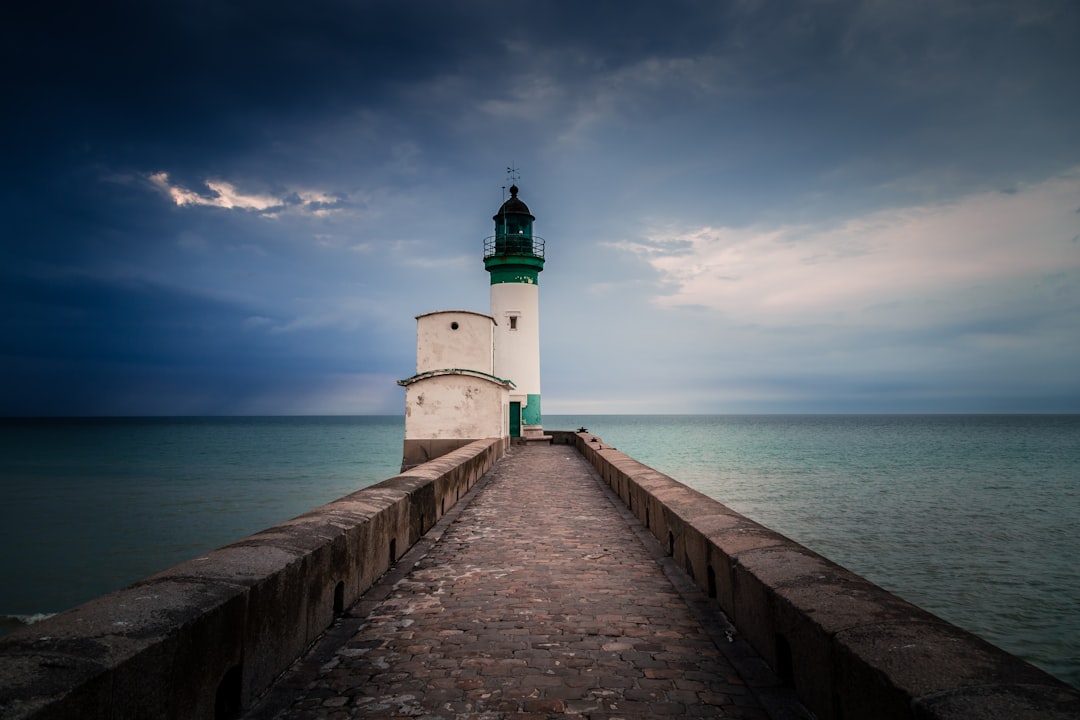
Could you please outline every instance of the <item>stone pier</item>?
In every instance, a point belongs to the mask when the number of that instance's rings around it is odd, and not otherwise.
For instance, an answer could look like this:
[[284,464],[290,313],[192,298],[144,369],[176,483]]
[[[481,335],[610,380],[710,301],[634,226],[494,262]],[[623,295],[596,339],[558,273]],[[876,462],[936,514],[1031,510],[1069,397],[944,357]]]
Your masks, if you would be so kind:
[[338,620],[327,636],[244,717],[261,720],[424,717],[437,718],[567,717],[574,718],[731,717],[735,718],[806,717],[723,617],[680,572],[572,445],[518,445],[359,603]]
[[505,444],[502,439],[478,440],[403,473],[0,639],[0,717],[16,720],[235,720],[277,720],[417,717],[434,719],[726,717],[783,720],[1070,720],[1080,717],[1080,691],[621,452],[586,432],[551,431],[552,444]]

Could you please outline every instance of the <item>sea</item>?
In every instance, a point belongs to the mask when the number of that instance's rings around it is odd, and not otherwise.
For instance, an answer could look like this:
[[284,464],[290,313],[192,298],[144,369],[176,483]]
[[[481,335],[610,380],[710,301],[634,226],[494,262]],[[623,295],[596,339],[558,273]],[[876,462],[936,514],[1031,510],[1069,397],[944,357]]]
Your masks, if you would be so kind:
[[[898,595],[1080,687],[1080,415],[544,415],[546,429],[587,429],[626,453],[808,547]],[[229,417],[0,419],[0,633],[74,606],[397,474],[405,423],[401,416],[329,417]]]

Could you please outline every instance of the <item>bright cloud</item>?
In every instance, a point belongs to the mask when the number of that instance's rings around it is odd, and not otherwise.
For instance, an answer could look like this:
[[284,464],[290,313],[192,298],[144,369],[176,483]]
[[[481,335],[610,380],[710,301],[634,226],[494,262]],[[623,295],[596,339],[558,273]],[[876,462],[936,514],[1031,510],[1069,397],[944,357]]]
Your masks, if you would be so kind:
[[205,185],[213,194],[209,196],[202,195],[170,182],[167,172],[158,172],[148,176],[151,182],[170,196],[176,205],[183,207],[189,205],[218,207],[230,209],[236,208],[243,209],[265,210],[282,206],[284,201],[269,195],[245,194],[238,192],[234,185],[223,181],[213,180],[205,180]]
[[206,180],[204,183],[210,194],[200,194],[171,182],[167,172],[157,172],[147,176],[153,185],[170,197],[177,206],[203,206],[256,211],[268,217],[275,217],[288,210],[297,210],[319,217],[324,217],[343,208],[347,204],[345,199],[319,190],[295,190],[281,197],[267,194],[250,194],[241,192],[231,183],[219,180]]
[[989,302],[996,289],[1014,291],[1018,284],[1029,288],[1047,279],[1080,271],[1080,247],[1072,240],[1080,230],[1080,170],[1067,175],[1010,193],[990,192],[973,195],[953,204],[884,211],[854,218],[837,227],[801,226],[730,228],[703,227],[679,232],[657,232],[642,243],[621,243],[616,246],[644,257],[659,273],[668,291],[654,299],[660,306],[707,306],[748,322],[774,326],[811,323],[863,324],[888,316],[898,321],[913,309],[947,316],[954,308],[932,304],[950,297],[978,297],[980,302]]

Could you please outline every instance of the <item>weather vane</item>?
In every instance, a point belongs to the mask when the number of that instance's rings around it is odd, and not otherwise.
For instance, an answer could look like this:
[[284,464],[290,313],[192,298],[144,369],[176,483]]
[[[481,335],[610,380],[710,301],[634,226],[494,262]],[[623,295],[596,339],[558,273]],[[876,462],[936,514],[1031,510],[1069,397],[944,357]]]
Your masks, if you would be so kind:
[[512,162],[511,165],[507,167],[507,179],[511,184],[515,184],[520,178],[520,174],[518,168],[517,169]]

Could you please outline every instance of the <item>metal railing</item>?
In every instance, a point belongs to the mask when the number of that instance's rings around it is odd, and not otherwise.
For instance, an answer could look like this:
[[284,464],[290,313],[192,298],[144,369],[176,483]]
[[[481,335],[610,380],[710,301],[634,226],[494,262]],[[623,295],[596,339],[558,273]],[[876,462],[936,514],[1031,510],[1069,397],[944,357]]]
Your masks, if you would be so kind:
[[484,260],[491,257],[512,255],[531,256],[543,259],[544,255],[545,242],[543,238],[534,236],[530,237],[521,235],[507,234],[492,236],[484,239]]

